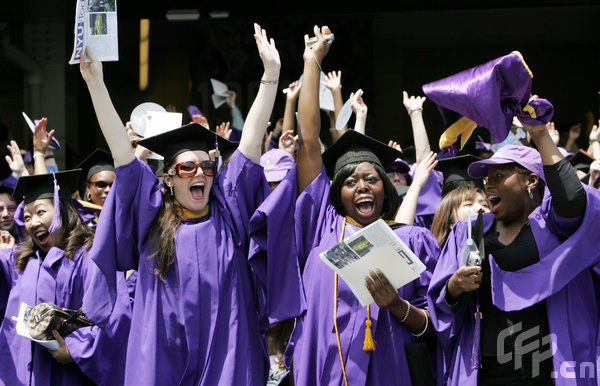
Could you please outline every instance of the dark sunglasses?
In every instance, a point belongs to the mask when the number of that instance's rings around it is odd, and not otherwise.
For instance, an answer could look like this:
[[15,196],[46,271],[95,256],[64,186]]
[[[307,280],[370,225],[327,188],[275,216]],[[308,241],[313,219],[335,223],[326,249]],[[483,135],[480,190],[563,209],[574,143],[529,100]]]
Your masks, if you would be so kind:
[[112,183],[110,183],[103,181],[89,181],[98,189],[104,189],[107,187],[112,187]]
[[177,164],[172,168],[167,171],[167,175],[172,176],[176,175],[181,178],[191,178],[195,176],[197,172],[198,168],[201,168],[205,176],[213,177],[216,173],[216,163],[213,161],[206,160],[199,163],[191,161],[182,162]]

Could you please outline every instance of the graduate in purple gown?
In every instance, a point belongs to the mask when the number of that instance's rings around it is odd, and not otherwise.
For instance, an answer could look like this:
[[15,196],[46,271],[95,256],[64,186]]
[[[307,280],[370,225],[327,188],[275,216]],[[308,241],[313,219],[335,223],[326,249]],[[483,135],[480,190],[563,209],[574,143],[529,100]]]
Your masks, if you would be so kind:
[[[320,118],[318,92],[319,88],[319,65],[330,48],[323,35],[331,32],[328,27],[314,27],[317,43],[304,51],[303,83],[299,98],[298,112],[300,140],[297,168],[291,171],[272,194],[282,194],[292,181],[296,182],[299,195],[294,209],[296,253],[303,270],[302,276],[307,310],[297,321],[290,342],[290,353],[293,348],[292,366],[296,385],[351,385],[412,384],[405,347],[432,333],[425,305],[425,294],[439,250],[438,244],[429,231],[420,227],[392,225],[392,229],[424,263],[428,268],[419,278],[396,291],[382,272],[365,273],[365,283],[376,302],[364,308],[348,286],[319,258],[319,254],[338,243],[350,234],[381,218],[388,220],[394,219],[399,200],[396,190],[385,173],[384,166],[401,156],[401,152],[355,131],[347,131],[322,157],[319,142]],[[430,362],[427,353],[422,364],[432,379]],[[290,213],[278,213],[286,219]],[[264,203],[270,203],[271,195]]]
[[[83,327],[62,338],[55,330],[53,335],[59,344],[58,350],[50,350],[21,336],[16,333],[16,322],[13,317],[17,317],[22,301],[32,307],[43,301],[51,302],[62,308],[81,309],[85,291],[94,276],[100,274],[96,266],[87,256],[94,234],[85,224],[72,204],[70,192],[74,190],[80,169],[56,173],[20,177],[15,188],[15,196],[24,198],[24,207],[21,216],[25,226],[26,236],[23,242],[13,248],[0,250],[0,285],[9,287],[6,312],[0,331],[0,384],[11,385],[27,384],[46,385],[111,384],[123,383],[122,371],[112,365],[124,360],[124,356],[117,351],[110,352],[110,357],[106,357],[108,346],[120,344],[118,335],[113,332],[128,331],[128,304],[121,302],[123,298],[119,296],[115,307],[121,311],[121,317],[110,319],[108,328],[101,332],[97,326]],[[118,329],[119,325],[125,325],[125,329]],[[124,280],[118,286],[123,289]],[[117,342],[110,340],[116,336]]]
[[[463,265],[460,251],[467,238],[467,221],[457,223],[451,231],[432,278],[428,295],[432,321],[444,346],[447,362],[447,382],[453,385],[520,384],[597,385],[598,309],[593,275],[584,260],[598,261],[598,249],[589,238],[598,227],[598,194],[580,183],[573,168],[562,156],[544,126],[525,126],[539,151],[524,146],[504,145],[489,159],[475,162],[469,166],[469,174],[474,177],[487,176],[485,190],[492,206],[491,213],[483,215],[484,249],[482,266]],[[557,262],[569,262],[561,267]]]
[[[115,162],[115,181],[101,212],[91,253],[109,283],[116,270],[137,269],[138,274],[125,369],[125,383],[140,385],[172,384],[235,385],[265,385],[269,367],[264,336],[267,327],[265,314],[276,312],[263,302],[266,295],[255,273],[267,271],[264,260],[248,263],[248,225],[250,217],[270,191],[259,163],[262,141],[275,100],[280,68],[279,56],[273,40],[267,38],[266,31],[254,24],[254,36],[264,69],[258,93],[246,119],[240,142],[226,167],[217,175],[215,162],[208,152],[229,142],[196,123],[153,137],[142,140],[139,144],[163,156],[165,169],[162,180],[145,164],[135,158],[120,119],[112,104],[102,77],[101,63],[87,50],[91,62],[86,63],[82,57],[81,71],[89,90],[100,125]],[[88,314],[104,311],[99,306]],[[293,308],[293,302],[282,305]]]

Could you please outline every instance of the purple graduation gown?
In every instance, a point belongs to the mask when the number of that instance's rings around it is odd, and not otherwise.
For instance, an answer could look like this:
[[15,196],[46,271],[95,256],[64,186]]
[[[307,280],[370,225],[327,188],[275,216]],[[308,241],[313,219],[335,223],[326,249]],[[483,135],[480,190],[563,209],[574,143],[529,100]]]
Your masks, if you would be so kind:
[[[599,320],[595,288],[589,264],[579,262],[591,256],[590,261],[598,261],[600,253],[596,237],[591,237],[600,227],[598,212],[600,208],[600,194],[586,187],[587,204],[584,216],[571,219],[562,218],[556,215],[551,206],[551,196],[547,193],[541,205],[530,214],[529,219],[540,257],[540,262],[514,272],[501,271],[490,254],[492,299],[495,306],[505,311],[521,310],[545,299],[550,332],[555,336],[556,351],[553,355],[553,363],[556,385],[596,385],[596,373],[594,378],[580,377],[580,365],[596,363]],[[428,301],[433,323],[448,360],[448,383],[452,385],[477,385],[477,355],[479,342],[474,341],[475,328],[474,305],[470,302],[456,313],[445,303],[446,281],[458,268],[459,251],[467,236],[467,221],[460,221],[452,229],[434,272],[428,293]],[[493,226],[494,214],[484,214],[484,231],[486,232]]]
[[[14,254],[15,248],[0,251],[0,281],[10,288],[5,316],[0,331],[0,384],[13,385],[25,384],[42,385],[78,385],[90,381],[85,379],[83,372],[96,384],[118,384],[123,382],[123,373],[120,366],[112,366],[125,359],[123,350],[114,350],[127,335],[130,315],[127,311],[129,306],[127,298],[118,295],[116,307],[121,315],[117,318],[110,318],[107,329],[102,331],[96,326],[81,328],[63,338],[75,363],[64,365],[60,364],[51,356],[46,348],[21,336],[16,333],[16,322],[11,318],[17,316],[22,302],[32,306],[44,301],[49,301],[62,308],[77,309],[81,308],[84,291],[86,291],[92,276],[100,274],[96,266],[87,256],[87,251],[79,250],[72,259],[66,257],[61,249],[51,248],[42,261],[38,253],[30,258],[23,272],[17,271]],[[124,278],[117,280],[119,293],[126,293]]]
[[[304,268],[302,277],[306,296],[307,310],[297,321],[290,342],[293,352],[293,366],[296,385],[339,385],[344,383],[333,320],[334,272],[319,259],[319,253],[339,243],[344,218],[337,213],[329,201],[330,182],[324,170],[315,179],[297,199],[295,211],[296,243],[299,259]],[[404,348],[405,344],[416,343],[417,339],[385,309],[380,309],[375,303],[371,304],[372,333],[377,348],[373,351],[363,351],[363,346],[367,308],[362,306],[348,286],[339,277],[337,320],[347,379],[350,385],[410,385],[410,376]],[[393,230],[428,268],[418,279],[409,283],[398,290],[399,295],[417,307],[426,307],[425,295],[439,252],[439,245],[431,233],[422,227],[403,226]],[[346,222],[345,238],[350,234],[350,228],[355,231],[359,228]]]
[[137,270],[135,296],[125,369],[125,384],[147,385],[168,384],[182,384],[225,385],[229,384],[260,385],[265,384],[269,366],[265,343],[260,326],[261,317],[252,269],[248,262],[248,226],[250,217],[269,191],[262,167],[236,150],[226,168],[214,178],[211,194],[209,215],[199,219],[183,221],[176,231],[176,258],[166,274],[163,282],[154,272],[153,249],[149,239],[149,231],[162,203],[162,183],[147,165],[136,159],[115,169],[115,182],[103,207],[97,227],[95,241],[90,254],[109,282],[114,271]]

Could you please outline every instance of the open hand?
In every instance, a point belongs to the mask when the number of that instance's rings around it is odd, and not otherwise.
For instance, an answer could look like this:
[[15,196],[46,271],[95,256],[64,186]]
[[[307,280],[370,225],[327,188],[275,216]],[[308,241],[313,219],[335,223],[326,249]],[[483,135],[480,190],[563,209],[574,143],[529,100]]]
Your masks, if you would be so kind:
[[266,80],[278,80],[281,63],[279,53],[275,46],[275,42],[273,38],[268,39],[266,30],[262,29],[258,23],[254,23],[254,29],[255,31],[254,36],[261,60],[262,60],[264,67]]
[[325,75],[325,79],[321,81],[327,88],[333,92],[333,91],[341,89],[341,71],[333,71],[326,74]]
[[230,122],[224,122],[216,127],[216,133],[220,136],[228,140],[229,140],[230,136],[231,136],[232,130],[230,127]]
[[33,147],[34,153],[40,152],[45,155],[47,151],[53,136],[55,130],[51,130],[48,134],[46,131],[47,122],[47,118],[43,117],[38,123],[35,128],[33,136]]
[[9,166],[11,170],[20,176],[29,175],[29,173],[27,170],[18,145],[15,140],[11,140],[9,145],[7,145],[7,149],[10,151],[11,155],[6,155],[5,159]]

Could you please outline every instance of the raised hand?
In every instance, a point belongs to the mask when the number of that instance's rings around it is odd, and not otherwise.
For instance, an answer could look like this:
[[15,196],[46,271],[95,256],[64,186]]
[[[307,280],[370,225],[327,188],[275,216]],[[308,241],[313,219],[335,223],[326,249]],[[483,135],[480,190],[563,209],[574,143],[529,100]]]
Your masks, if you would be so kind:
[[428,156],[424,159],[418,163],[417,167],[413,176],[411,187],[414,185],[422,189],[426,184],[432,171],[436,166],[438,162],[436,159],[437,154],[431,151]]
[[192,117],[192,122],[198,123],[199,124],[207,128],[208,129],[210,129],[208,122],[208,121],[205,116],[197,114],[194,114]]
[[351,107],[354,112],[357,116],[362,114],[366,115],[368,111],[368,107],[367,106],[362,99],[363,91],[362,89],[358,89],[355,93],[351,93],[350,97],[350,101]]
[[317,40],[315,44],[308,46],[309,37],[307,33],[304,37],[305,45],[305,49],[303,55],[304,60],[316,60],[320,67],[322,60],[327,54],[331,45],[331,42],[324,39],[323,35],[331,34],[332,33],[328,26],[324,26],[319,28],[316,24],[313,28],[313,33]]
[[282,134],[279,139],[278,148],[283,150],[291,154],[295,159],[295,152],[297,141],[297,136],[294,137],[293,130],[288,130]]
[[407,92],[403,90],[403,103],[408,113],[410,114],[415,111],[421,111],[423,107],[423,103],[425,102],[426,98],[427,97],[415,96],[411,96],[409,97]]
[[232,129],[230,129],[230,122],[224,122],[216,127],[216,133],[222,137],[228,140],[229,140],[230,137],[232,132]]
[[399,145],[396,141],[390,140],[388,142],[388,146],[392,147],[397,150],[402,151],[400,144]]
[[84,80],[89,86],[94,86],[103,83],[103,73],[102,64],[93,54],[90,47],[86,45],[86,54],[90,61],[86,62],[83,52],[81,53],[80,58],[80,71]]
[[546,127],[555,145],[559,145],[558,144],[560,140],[560,135],[558,131],[555,127],[555,126],[554,122],[548,122],[546,125]]
[[298,80],[295,81],[289,84],[289,90],[286,95],[286,99],[289,101],[296,101],[299,95],[301,84]]
[[281,63],[279,53],[275,46],[275,42],[273,38],[268,38],[265,30],[261,28],[259,24],[255,23],[254,26],[255,31],[254,36],[260,57],[263,63],[266,78],[262,80],[278,80]]
[[11,140],[9,145],[7,145],[7,149],[10,151],[11,155],[6,155],[5,159],[8,164],[10,169],[15,173],[20,176],[25,176],[30,175],[26,168],[24,161],[22,157],[20,149],[15,140]]
[[325,80],[320,81],[323,84],[329,89],[333,92],[333,91],[340,90],[341,88],[341,71],[333,71],[326,74],[325,75]]
[[229,105],[227,106],[233,107],[235,106],[236,96],[236,95],[235,91],[229,90],[224,93],[227,94],[226,101],[226,103]]
[[46,131],[47,122],[47,118],[43,117],[38,123],[35,128],[33,136],[33,146],[34,154],[39,152],[44,155],[46,154],[54,133],[54,130],[51,130],[48,134]]
[[9,231],[2,230],[1,232],[0,230],[0,249],[11,249],[13,248],[15,244],[15,240],[13,236],[11,235]]

